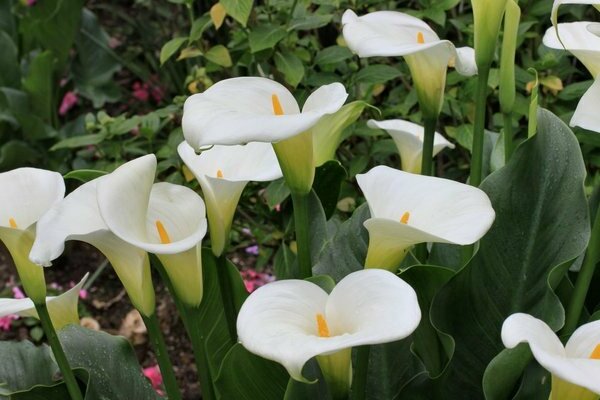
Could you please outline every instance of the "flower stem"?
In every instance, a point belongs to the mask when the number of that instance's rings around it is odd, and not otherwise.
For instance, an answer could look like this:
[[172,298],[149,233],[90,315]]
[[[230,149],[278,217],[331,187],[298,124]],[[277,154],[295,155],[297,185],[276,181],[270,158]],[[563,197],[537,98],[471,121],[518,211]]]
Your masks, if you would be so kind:
[[368,345],[357,347],[356,366],[352,385],[351,400],[364,400],[366,397],[366,391],[368,372],[368,368],[370,352],[370,346]]
[[585,255],[584,260],[576,281],[574,290],[568,306],[565,325],[561,333],[567,335],[572,334],[578,324],[593,275],[597,264],[600,259],[600,206],[596,214],[588,247]]
[[473,186],[478,187],[482,180],[483,156],[484,135],[487,103],[487,87],[490,68],[489,65],[484,68],[479,67],[479,71],[475,101],[475,117],[473,133],[472,153],[470,183]]
[[217,264],[217,272],[220,292],[229,333],[231,338],[234,343],[237,342],[237,332],[236,328],[237,312],[234,302],[233,292],[231,280],[228,271],[227,258],[223,254],[218,257]]
[[299,278],[302,279],[308,278],[312,276],[312,271],[310,249],[309,211],[309,197],[310,193],[302,194],[292,192],[292,197],[296,235],[299,274]]
[[169,400],[181,400],[181,395],[167,350],[157,317],[155,312],[150,317],[141,314],[148,333],[149,338],[152,344],[162,377],[164,386]]
[[51,320],[45,301],[42,304],[35,303],[35,308],[37,312],[43,329],[54,355],[56,361],[63,376],[63,379],[67,387],[68,392],[72,400],[84,400],[76,379],[70,366],[58,337]]
[[509,162],[513,149],[513,136],[512,121],[512,117],[511,113],[503,113],[504,137],[504,146],[505,164]]
[[421,174],[428,176],[433,176],[433,150],[435,133],[437,122],[437,118],[424,118],[424,136],[422,156]]

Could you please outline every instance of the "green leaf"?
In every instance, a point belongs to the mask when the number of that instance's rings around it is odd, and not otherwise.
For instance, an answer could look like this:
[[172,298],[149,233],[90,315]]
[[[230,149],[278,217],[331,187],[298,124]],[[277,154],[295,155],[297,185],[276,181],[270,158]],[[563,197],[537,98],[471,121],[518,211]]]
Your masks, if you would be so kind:
[[332,291],[335,286],[335,282],[330,276],[326,275],[317,275],[310,277],[305,279],[305,280],[315,284],[328,293]]
[[348,59],[352,58],[353,54],[347,47],[342,47],[337,45],[325,48],[317,53],[314,62],[318,65],[323,66],[332,64],[336,65]]
[[177,37],[170,40],[166,43],[163,46],[160,53],[160,61],[161,65],[163,64],[176,53],[179,49],[188,39],[187,37]]
[[267,49],[273,49],[277,43],[286,37],[287,33],[285,30],[278,26],[267,24],[260,24],[249,33],[249,43],[252,54]]
[[102,176],[107,174],[108,172],[104,171],[87,169],[82,169],[78,170],[74,170],[69,172],[62,177],[65,179],[74,179],[85,183]]
[[0,353],[2,356],[0,359],[0,395],[4,394],[8,394],[20,391],[27,390],[36,385],[50,385],[55,383],[54,378],[59,371],[58,367],[53,360],[51,351],[49,347],[45,345],[38,347],[29,341],[15,342],[2,341],[0,344]]
[[259,357],[247,351],[242,345],[238,343],[232,348],[223,361],[218,377],[216,380],[216,385],[222,399],[251,400],[261,399],[262,400],[280,400],[284,398],[288,382],[289,376],[283,367],[277,363]]
[[344,130],[356,122],[368,104],[362,101],[356,101],[345,105],[335,113],[323,116],[312,129],[313,137],[313,151],[316,165],[319,166],[330,160],[334,159],[336,151],[344,139]]
[[290,191],[283,178],[281,178],[271,182],[267,187],[265,192],[265,196],[267,200],[268,205],[271,210],[285,201],[290,195]]
[[220,0],[220,2],[223,6],[228,14],[245,27],[253,7],[253,0]]
[[523,372],[532,359],[532,355],[527,344],[524,343],[512,349],[506,349],[501,352],[490,362],[485,371],[483,379],[483,388],[486,400],[502,400],[511,398],[514,388],[521,378]]
[[388,81],[399,77],[401,73],[398,69],[387,65],[369,65],[359,71],[355,76],[356,82],[361,83],[373,84],[378,83],[383,83]]
[[300,83],[305,73],[303,63],[296,55],[288,51],[281,52],[275,52],[275,63],[276,67],[284,76],[286,82],[292,86],[295,87]]
[[205,58],[212,62],[216,64],[227,68],[232,66],[232,60],[228,50],[225,46],[221,45],[216,45],[209,50],[204,54]]
[[102,142],[106,139],[106,134],[90,134],[77,136],[65,139],[57,143],[50,148],[50,151],[53,151],[65,148],[76,148],[85,146],[94,145],[98,144]]
[[517,312],[529,313],[547,322],[554,330],[563,325],[564,311],[552,288],[564,274],[568,263],[584,251],[590,234],[586,197],[583,188],[585,170],[579,145],[571,130],[554,115],[544,109],[538,112],[538,133],[522,144],[505,167],[489,176],[480,186],[490,197],[496,216],[495,224],[480,242],[479,251],[467,266],[463,269],[437,294],[432,309],[432,320],[439,329],[453,336],[455,347],[453,358],[439,383],[446,399],[476,398],[481,396],[483,372],[486,366],[503,348],[500,338],[501,324],[511,314]]
[[313,184],[313,189],[319,198],[324,211],[325,217],[327,219],[331,218],[336,209],[342,182],[347,176],[346,170],[344,168],[338,161],[332,160],[327,162],[316,169],[315,178]]
[[28,73],[23,82],[23,87],[30,97],[31,108],[33,112],[42,118],[46,122],[50,122],[53,114],[52,104],[53,94],[53,56],[51,52],[47,51],[37,55],[30,64]]
[[17,47],[10,36],[5,31],[0,31],[0,54],[3,54],[0,58],[0,86],[16,88],[20,87],[20,69],[18,57],[18,51]]
[[332,15],[321,15],[313,14],[295,18],[290,22],[289,30],[308,30],[317,29],[322,27],[330,23],[333,17]]
[[41,154],[31,146],[28,142],[17,140],[9,140],[0,147],[0,171],[6,171],[20,167],[31,165],[36,165],[41,160]]
[[109,36],[102,28],[95,14],[88,9],[84,9],[82,13],[80,30],[75,41],[77,56],[73,65],[73,72],[75,84],[78,91],[82,96],[92,101],[95,108],[100,108],[107,102],[113,102],[119,99],[119,88],[114,79],[114,75],[121,67],[109,45]]

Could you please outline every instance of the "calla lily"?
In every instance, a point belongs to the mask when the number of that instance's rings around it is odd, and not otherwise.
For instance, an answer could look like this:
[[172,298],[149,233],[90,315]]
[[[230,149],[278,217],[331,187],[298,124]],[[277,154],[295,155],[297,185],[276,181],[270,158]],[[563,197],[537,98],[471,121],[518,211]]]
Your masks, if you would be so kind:
[[134,306],[144,315],[151,316],[155,309],[155,298],[147,252],[120,239],[110,231],[100,214],[97,197],[97,189],[98,183],[107,178],[103,176],[84,184],[57,203],[40,219],[37,225],[36,238],[29,256],[31,261],[39,265],[50,266],[51,262],[63,253],[66,240],[80,240],[88,243],[97,248],[107,257],[125,288]]
[[334,113],[342,107],[348,95],[340,82],[320,87],[308,97],[301,111],[293,95],[282,85],[270,79],[255,77],[240,77],[220,81],[202,93],[191,96],[185,101],[182,125],[185,139],[194,150],[199,151],[203,146],[220,145],[238,145],[253,142],[266,142],[273,143],[280,164],[288,185],[292,191],[303,193],[310,191],[314,177],[314,167],[311,128],[325,115]]
[[594,32],[595,24],[588,22],[575,22],[571,23],[560,23],[554,28],[549,28],[546,32],[543,39],[543,43],[548,47],[556,49],[566,49],[581,61],[593,76],[595,80],[594,84],[588,90],[581,99],[573,116],[570,122],[570,126],[578,126],[587,129],[600,132],[600,119],[597,114],[597,101],[600,96],[600,83],[598,83],[598,79],[600,72],[600,38]]
[[551,21],[555,26],[557,24],[558,14],[559,7],[564,4],[584,4],[593,5],[600,10],[600,0],[555,0],[553,4],[551,15]]
[[204,202],[193,190],[182,186],[168,183],[159,183],[153,184],[157,165],[156,157],[152,153],[126,163],[98,181],[97,190],[98,204],[102,218],[111,232],[124,241],[136,247],[157,255],[163,264],[178,296],[185,303],[192,306],[200,305],[202,297],[201,239],[205,236],[207,226]]
[[600,321],[595,321],[581,326],[572,335],[564,347],[559,338],[546,323],[528,314],[516,313],[506,319],[502,327],[502,338],[504,345],[508,348],[513,348],[524,342],[528,343],[533,355],[540,365],[552,373],[552,389],[550,400],[568,400],[572,399],[585,400],[597,400],[600,396],[600,382],[598,378],[600,374]]
[[[422,154],[423,148],[424,128],[417,124],[407,121],[397,119],[382,121],[369,120],[367,124],[369,128],[386,130],[393,139],[401,156],[402,170],[417,174],[421,173]],[[434,156],[447,147],[453,149],[456,147],[444,138],[441,134],[436,132],[434,137],[433,156]]]
[[46,293],[44,274],[43,269],[29,261],[28,257],[33,241],[36,221],[54,204],[63,198],[65,190],[64,182],[61,175],[55,172],[31,168],[20,168],[0,174],[0,236],[0,240],[5,244],[13,259],[23,285],[28,296],[35,302],[43,303]]
[[502,20],[505,10],[507,0],[471,0],[474,18],[474,30],[475,54],[477,65],[481,68],[489,67],[493,60]]
[[404,13],[389,11],[381,11],[370,13],[360,17],[351,10],[347,10],[342,17],[343,31],[344,38],[349,48],[361,58],[380,56],[403,56],[409,66],[417,92],[422,111],[426,118],[437,118],[442,106],[448,65],[454,65],[460,74],[470,76],[477,73],[473,50],[468,48],[457,49],[450,41],[440,39],[436,33],[424,22],[417,18]]
[[412,288],[400,278],[389,272],[381,270],[363,270],[349,274],[338,283],[329,295],[317,285],[303,280],[286,280],[269,283],[253,292],[244,303],[238,316],[237,327],[240,343],[251,352],[282,364],[294,380],[307,381],[302,375],[303,365],[313,357],[323,355],[338,355],[345,350],[347,354],[346,384],[350,383],[350,347],[386,343],[402,339],[411,334],[418,326],[421,316],[416,294]]
[[371,217],[363,224],[369,232],[369,246],[365,267],[370,268],[383,268],[394,272],[412,245],[425,242],[435,242],[465,245],[475,243],[489,230],[495,218],[495,214],[488,196],[481,189],[450,180],[413,174],[383,166],[378,166],[363,174],[357,175],[357,181],[364,194],[370,209]]
[[200,183],[206,204],[213,253],[217,256],[221,255],[229,240],[229,234],[237,204],[244,188],[249,181],[270,181],[283,177],[273,147],[267,143],[254,142],[238,146],[223,146],[217,145],[197,155],[191,146],[184,141],[178,147],[178,153],[184,162]]
[[[53,326],[58,330],[69,324],[79,324],[78,305],[79,293],[88,277],[88,272],[79,283],[61,295],[46,297],[46,302]],[[30,298],[17,299],[0,298],[0,317],[11,315],[39,318],[34,303]]]

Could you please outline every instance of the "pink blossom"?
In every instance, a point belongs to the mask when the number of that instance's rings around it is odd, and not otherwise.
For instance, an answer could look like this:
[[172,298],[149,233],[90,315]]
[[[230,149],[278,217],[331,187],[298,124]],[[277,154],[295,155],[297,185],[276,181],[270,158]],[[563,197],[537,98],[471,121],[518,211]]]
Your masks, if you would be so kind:
[[156,103],[160,103],[161,102],[164,95],[164,93],[163,89],[159,86],[152,86],[151,89],[151,94],[153,98]]
[[150,96],[148,84],[139,82],[134,82],[133,87],[133,96],[137,99],[143,102],[147,102],[148,101]]
[[89,292],[85,289],[81,289],[79,292],[79,298],[83,299],[84,300],[88,298],[89,294]]
[[3,331],[10,331],[12,323],[12,321],[18,319],[18,316],[14,315],[6,315],[8,316],[0,317],[0,330]]
[[76,93],[72,91],[67,91],[69,92],[66,92],[62,100],[59,110],[59,115],[63,116],[67,114],[67,112],[71,109],[76,105],[78,101],[78,97]]
[[242,279],[243,277],[244,284],[248,292],[252,292],[265,284],[271,282],[275,280],[275,278],[272,274],[263,272],[258,272],[252,269],[246,269],[241,271]]
[[258,245],[252,245],[254,246],[250,246],[245,249],[245,252],[248,254],[257,256],[259,253],[259,249]]
[[22,299],[26,297],[19,287],[15,286],[12,288],[13,296],[16,299]]
[[274,208],[276,212],[280,212],[281,210],[281,206],[280,204],[276,204],[274,207]]
[[152,386],[159,395],[164,395],[162,388],[163,379],[158,364],[150,367],[143,369],[143,373],[151,382]]

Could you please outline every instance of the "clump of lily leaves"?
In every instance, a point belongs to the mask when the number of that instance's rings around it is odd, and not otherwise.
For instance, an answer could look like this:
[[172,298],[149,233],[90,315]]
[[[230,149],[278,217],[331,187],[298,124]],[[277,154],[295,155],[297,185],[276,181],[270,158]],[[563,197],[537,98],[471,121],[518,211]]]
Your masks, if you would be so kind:
[[[249,76],[223,80],[186,99],[182,124],[184,139],[176,151],[201,186],[201,195],[187,186],[155,181],[158,161],[153,153],[133,159],[107,174],[76,171],[86,182],[65,196],[64,179],[59,173],[27,167],[0,173],[0,238],[10,253],[28,298],[0,300],[0,316],[21,315],[39,317],[50,346],[35,347],[29,343],[0,343],[0,398],[149,399],[159,396],[145,380],[129,345],[123,339],[78,327],[77,301],[82,282],[60,296],[47,297],[44,270],[65,251],[65,241],[86,241],[105,255],[146,324],[169,400],[182,398],[157,319],[152,273],[159,275],[169,288],[192,344],[203,399],[507,399],[511,398],[600,399],[600,328],[596,314],[590,315],[585,302],[600,254],[599,188],[589,197],[584,190],[586,167],[573,130],[550,112],[537,107],[537,95],[532,96],[528,138],[515,137],[508,125],[501,134],[502,160],[492,171],[484,140],[488,78],[499,47],[499,31],[503,31],[499,72],[502,113],[510,117],[514,107],[514,62],[520,11],[515,0],[471,0],[475,24],[475,48],[461,47],[441,38],[423,21],[404,13],[381,10],[360,16],[348,9],[342,17],[344,43],[359,57],[403,57],[409,66],[423,118],[423,126],[400,120],[369,120],[368,127],[387,131],[398,147],[402,169],[379,165],[355,177],[366,201],[345,223],[331,223],[328,197],[339,192],[341,178],[322,175],[325,163],[338,176],[343,169],[334,157],[342,137],[331,137],[337,126],[352,123],[359,117],[342,81],[320,86],[300,105],[292,92],[271,78]],[[291,194],[297,247],[287,279],[274,280],[248,294],[237,268],[226,257],[238,203],[248,182],[269,182],[283,177]],[[470,179],[466,184],[434,176],[432,158],[455,147],[437,131],[449,67],[477,82]],[[551,17],[554,25],[544,35],[545,46],[570,51],[596,78],[600,45],[598,25],[590,22],[558,23],[559,5],[576,3],[600,5],[600,1],[555,1]],[[600,132],[600,86],[596,81],[581,99],[570,125]],[[201,246],[208,233],[211,247]]]

